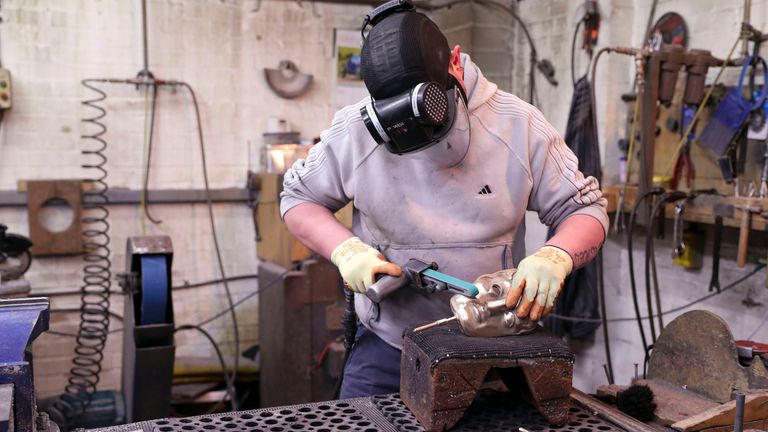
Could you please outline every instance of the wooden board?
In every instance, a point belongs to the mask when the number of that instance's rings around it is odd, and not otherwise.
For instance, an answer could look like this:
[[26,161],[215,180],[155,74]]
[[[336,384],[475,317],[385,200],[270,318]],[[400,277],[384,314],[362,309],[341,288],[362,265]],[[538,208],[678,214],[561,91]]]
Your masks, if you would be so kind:
[[681,387],[670,384],[663,381],[651,380],[638,380],[636,384],[649,386],[653,392],[654,396],[654,401],[657,405],[655,416],[658,422],[667,426],[687,418],[715,407],[720,406],[717,402]]
[[[722,430],[732,431],[735,417],[736,401],[730,401],[694,416],[688,418],[672,425],[674,429],[685,432],[709,431]],[[765,430],[768,426],[768,392],[746,395],[746,400],[744,414],[745,427],[754,428]]]
[[[81,180],[36,180],[26,182],[28,197],[28,217],[30,238],[34,245],[31,249],[31,253],[36,256],[79,254],[83,252],[83,244],[81,220],[82,214]],[[44,206],[52,200],[60,200],[66,203],[72,210],[72,223],[61,232],[53,232],[47,229],[40,221],[39,216]]]
[[[701,195],[696,198],[687,202],[683,216],[685,221],[709,224],[714,224],[716,207],[726,214],[723,218],[723,226],[740,228],[742,211],[737,207],[746,205],[760,207],[763,211],[768,212],[768,199],[712,195]],[[609,201],[608,213],[616,212],[617,202],[621,187],[608,187],[603,192]],[[754,231],[768,231],[768,220],[759,213],[752,213],[751,228]],[[628,212],[634,206],[637,193],[637,187],[628,187],[624,200],[624,211]],[[670,220],[674,218],[675,210],[675,203],[668,203],[665,208],[666,217]]]
[[574,388],[571,393],[571,398],[601,417],[627,430],[635,432],[658,432],[656,429],[629,416],[615,408],[604,403]]

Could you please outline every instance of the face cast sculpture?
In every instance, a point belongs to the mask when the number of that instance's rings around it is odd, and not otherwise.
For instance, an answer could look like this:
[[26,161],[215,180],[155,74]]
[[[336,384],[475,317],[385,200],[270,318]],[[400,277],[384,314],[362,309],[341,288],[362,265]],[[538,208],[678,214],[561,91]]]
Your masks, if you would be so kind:
[[460,295],[454,295],[450,302],[453,313],[457,318],[462,332],[468,336],[481,337],[494,337],[527,334],[535,330],[538,326],[537,322],[527,318],[519,319],[513,310],[508,310],[505,305],[505,301],[511,286],[511,281],[516,269],[507,269],[491,274],[483,275],[477,278],[474,283],[478,288],[480,292],[475,298],[470,298]]

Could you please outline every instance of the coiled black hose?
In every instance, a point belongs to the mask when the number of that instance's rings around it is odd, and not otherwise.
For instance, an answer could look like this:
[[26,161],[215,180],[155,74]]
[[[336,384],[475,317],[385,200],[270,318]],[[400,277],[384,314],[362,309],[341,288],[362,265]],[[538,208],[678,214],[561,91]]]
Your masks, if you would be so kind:
[[80,309],[80,323],[77,333],[73,362],[64,394],[50,406],[49,412],[62,429],[68,430],[87,407],[99,381],[110,322],[110,301],[111,273],[109,223],[107,170],[106,165],[108,160],[104,152],[108,145],[103,136],[108,130],[103,121],[107,112],[100,104],[106,99],[106,93],[94,85],[101,80],[83,80],[82,84],[89,90],[96,93],[92,98],[84,100],[81,104],[95,111],[93,115],[85,117],[81,121],[92,130],[80,136],[89,146],[81,151],[85,160],[81,167],[94,173],[93,177],[87,180],[93,186],[84,195],[84,215],[82,219],[84,244],[84,254],[83,283],[80,289],[81,304]]

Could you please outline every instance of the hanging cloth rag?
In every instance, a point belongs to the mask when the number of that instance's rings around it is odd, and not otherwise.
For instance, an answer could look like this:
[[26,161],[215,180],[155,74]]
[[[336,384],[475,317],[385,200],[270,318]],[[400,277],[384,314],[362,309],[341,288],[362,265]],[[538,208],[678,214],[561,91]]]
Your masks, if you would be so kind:
[[[601,181],[601,170],[599,149],[593,125],[593,107],[591,101],[591,85],[585,76],[577,81],[574,90],[565,136],[565,142],[578,158],[578,167],[585,176],[592,176]],[[594,260],[587,265],[574,271],[566,278],[563,289],[553,311],[558,315],[579,318],[599,319],[598,269],[597,262]],[[590,337],[599,326],[599,323],[567,321],[550,317],[544,320],[544,326],[555,334],[562,336],[567,334],[574,339],[585,339]],[[554,235],[554,230],[549,228],[548,239]]]

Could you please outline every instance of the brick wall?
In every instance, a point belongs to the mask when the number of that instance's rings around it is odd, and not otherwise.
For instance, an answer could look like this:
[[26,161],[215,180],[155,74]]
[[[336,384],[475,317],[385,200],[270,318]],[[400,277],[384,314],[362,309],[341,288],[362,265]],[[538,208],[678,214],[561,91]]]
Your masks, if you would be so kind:
[[[565,132],[572,91],[570,72],[570,45],[581,2],[562,0],[535,1],[524,0],[519,2],[519,15],[528,23],[541,57],[551,59],[555,65],[560,85],[556,88],[548,85],[543,78],[537,77],[539,106],[550,121],[561,133]],[[624,135],[625,108],[620,99],[621,94],[630,90],[634,71],[632,60],[626,56],[610,55],[600,59],[596,84],[601,154],[603,159],[604,184],[616,184],[618,177],[618,157],[617,140]],[[673,10],[681,14],[687,22],[689,31],[689,47],[709,49],[716,56],[725,58],[738,34],[743,12],[741,1],[721,0],[691,0],[681,1],[659,0],[655,18]],[[725,319],[737,339],[749,337],[765,318],[768,292],[764,287],[766,273],[760,273],[732,290],[697,306],[712,311]],[[683,270],[671,263],[671,240],[669,235],[665,241],[658,241],[656,253],[664,310],[672,309],[707,294],[711,269],[711,235],[708,239],[703,270],[692,272]],[[620,45],[638,46],[642,40],[652,0],[599,0],[602,21],[598,47]],[[628,259],[623,236],[611,235],[604,246],[606,295],[609,318],[635,317],[629,288]],[[634,363],[638,363],[642,372],[643,354],[636,322],[610,323],[610,338],[616,381],[625,384],[634,374]],[[575,385],[587,392],[606,382],[602,366],[605,362],[602,332],[598,330],[594,341],[573,345],[577,351]],[[515,92],[524,96],[527,83],[528,57],[527,45],[518,31],[515,67]],[[720,274],[722,287],[749,272],[752,268],[739,269],[734,263],[735,249],[727,246],[723,248]],[[527,244],[529,250],[536,250],[544,241],[545,233],[534,215],[528,218],[529,232]],[[757,29],[766,30],[768,1],[752,1],[752,23]],[[738,71],[730,71],[725,74],[725,82],[735,83]],[[577,71],[586,71],[587,59],[580,54]],[[747,307],[741,302],[747,298],[763,304],[756,307]],[[643,254],[636,252],[634,259],[642,271]],[[644,287],[644,279],[638,274],[638,286]],[[638,236],[635,245],[644,245],[644,239]],[[713,79],[718,70],[710,70],[709,79]],[[665,322],[672,320],[677,314],[665,316]],[[730,242],[735,242],[735,233],[731,232]],[[645,304],[645,297],[640,295],[641,304]],[[768,331],[764,326],[761,335]]]
[[[185,80],[195,88],[200,102],[212,188],[244,187],[248,168],[259,168],[261,138],[270,117],[287,119],[304,137],[317,137],[332,119],[333,28],[358,28],[367,8],[321,4],[241,0],[149,0],[150,68],[158,78]],[[91,174],[81,169],[82,133],[90,132],[79,120],[92,113],[79,103],[92,95],[79,84],[82,79],[97,77],[132,78],[142,67],[140,0],[6,0],[2,2],[2,64],[13,73],[14,105],[0,128],[0,190],[15,190],[17,179],[82,178]],[[162,89],[159,97],[150,189],[178,189],[203,188],[194,111],[185,91]],[[146,95],[130,86],[103,85],[106,92],[109,186],[136,189],[141,185]],[[157,226],[147,223],[146,234],[170,234],[175,246],[173,273],[174,284],[219,278],[205,205],[152,205],[152,214],[164,222]],[[214,211],[227,274],[232,275],[256,273],[257,265],[251,210],[245,205],[216,204]],[[71,338],[46,334],[35,344],[37,388],[41,397],[62,392],[74,345]],[[37,258],[27,275],[36,294],[79,289],[82,280],[82,257]],[[273,94],[263,79],[263,67],[276,67],[280,59],[292,59],[302,71],[315,75],[313,90],[297,101],[286,101]],[[226,307],[221,285],[174,293],[176,323],[196,323]],[[110,210],[113,274],[124,270],[126,238],[143,233],[137,206],[113,206]],[[176,337],[180,367],[200,361],[214,369],[219,367],[206,340],[189,331]],[[110,334],[100,389],[119,388],[121,334]],[[257,301],[249,301],[238,309],[242,349],[258,342]],[[0,207],[0,219],[13,232],[28,233],[26,209]],[[229,316],[207,325],[227,355],[234,351]],[[66,332],[76,331],[77,314],[57,312],[52,315],[51,329]],[[255,279],[230,283],[236,300],[257,288]],[[51,299],[54,310],[78,307],[78,296],[58,296]],[[122,298],[114,294],[111,309],[122,316]],[[119,320],[113,320],[112,329],[121,328]]]

